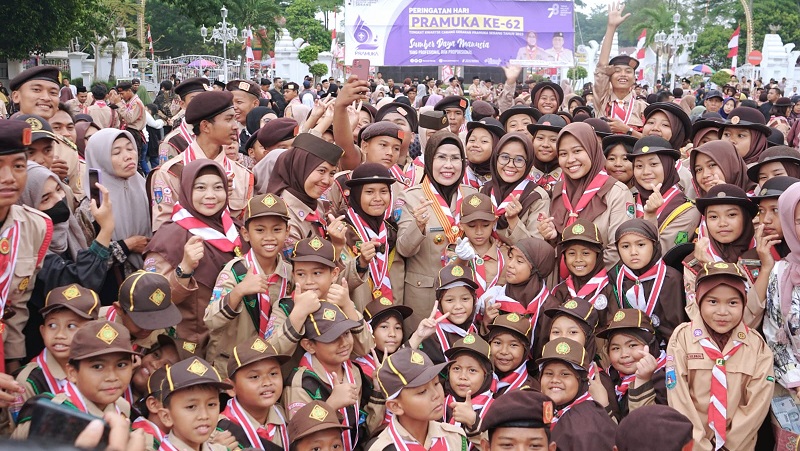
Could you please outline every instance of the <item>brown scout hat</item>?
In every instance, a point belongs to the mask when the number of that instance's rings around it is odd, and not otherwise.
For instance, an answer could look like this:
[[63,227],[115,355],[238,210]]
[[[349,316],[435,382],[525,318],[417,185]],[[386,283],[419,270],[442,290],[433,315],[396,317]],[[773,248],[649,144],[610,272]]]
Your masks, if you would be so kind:
[[175,92],[183,101],[185,96],[191,93],[210,91],[212,90],[209,80],[204,77],[193,77],[185,80],[178,84],[174,89]]
[[468,100],[465,97],[456,95],[451,95],[445,97],[438,102],[433,108],[437,111],[444,111],[449,108],[457,108],[465,111],[469,104]]
[[565,362],[572,365],[576,369],[584,371],[588,371],[591,362],[591,358],[581,344],[567,338],[559,337],[545,344],[542,350],[542,357],[535,361],[541,370],[545,364],[556,360]]
[[390,313],[395,312],[405,319],[411,316],[413,309],[407,306],[393,303],[391,300],[385,297],[381,297],[372,301],[365,306],[363,311],[363,315],[366,322],[371,324],[374,319]]
[[233,108],[233,97],[231,93],[226,91],[210,91],[203,92],[194,97],[186,108],[185,119],[188,124],[197,124],[204,120],[210,120],[214,117],[228,110]]
[[114,353],[125,353],[133,355],[139,355],[132,348],[130,335],[128,330],[122,325],[103,320],[95,320],[86,323],[80,327],[73,337],[69,356],[70,360],[81,360],[102,355]]
[[475,278],[473,269],[467,265],[460,265],[454,262],[452,262],[444,267],[440,270],[437,277],[434,282],[434,288],[437,292],[441,290],[450,288],[449,285],[457,283],[459,284],[455,286],[466,286],[474,290],[478,290],[478,285]]
[[560,314],[565,314],[577,319],[586,324],[592,329],[596,329],[599,322],[599,316],[595,307],[591,303],[580,297],[574,297],[569,299],[556,308],[547,309],[544,313],[550,318],[554,318]]
[[261,98],[261,90],[259,85],[252,81],[246,80],[236,79],[238,80],[233,80],[227,83],[226,88],[227,91],[244,91],[252,95],[257,98]]
[[394,399],[402,389],[418,387],[427,383],[434,379],[448,363],[446,362],[435,365],[425,353],[419,350],[403,347],[396,352],[388,356],[378,369],[377,375],[378,389],[383,393],[386,399]]
[[761,187],[761,189],[756,193],[757,195],[751,197],[751,200],[758,203],[766,199],[777,199],[790,187],[796,183],[800,183],[800,179],[788,176],[775,176],[766,181]]
[[479,121],[485,118],[493,117],[495,114],[495,109],[493,105],[488,102],[480,100],[477,100],[472,103],[472,115],[473,121]]
[[404,117],[408,123],[411,130],[414,131],[419,127],[419,121],[417,112],[413,107],[408,104],[400,102],[391,102],[380,108],[376,113],[374,122],[381,122],[387,114],[393,113],[397,113]]
[[273,146],[281,142],[290,140],[296,137],[299,130],[299,126],[296,120],[290,117],[283,117],[271,120],[258,130],[256,134],[256,139],[265,149]]
[[291,356],[285,354],[281,354],[273,345],[257,336],[254,336],[239,343],[233,349],[227,365],[228,377],[232,378],[235,372],[248,365],[263,360],[273,358],[281,365],[289,360]]
[[468,223],[477,220],[493,221],[497,219],[495,213],[495,209],[490,198],[484,194],[480,193],[476,193],[469,196],[461,205],[461,223]]
[[190,387],[201,385],[209,385],[221,390],[225,390],[233,388],[230,384],[223,382],[217,370],[209,363],[203,359],[198,357],[191,357],[172,365],[166,365],[165,370],[166,374],[161,387],[162,400],[166,400],[170,395],[179,390]]
[[351,177],[343,183],[344,185],[349,188],[362,185],[376,183],[391,185],[397,181],[385,166],[377,163],[362,163],[351,172]]
[[489,331],[486,339],[491,339],[497,334],[505,332],[511,332],[516,334],[523,338],[523,343],[530,343],[532,336],[532,329],[530,320],[526,317],[515,313],[509,313],[507,314],[501,314],[496,317],[488,327]]
[[245,226],[252,219],[260,217],[276,216],[286,221],[289,220],[288,210],[286,204],[282,198],[271,193],[265,193],[253,197],[249,200],[244,213],[244,218]]
[[779,145],[771,147],[763,151],[759,157],[758,162],[747,169],[748,178],[753,182],[758,183],[759,169],[767,163],[775,162],[779,162],[785,165],[788,164],[798,166],[800,166],[800,151],[790,146]]
[[488,410],[481,423],[481,433],[495,429],[505,427],[541,429],[549,428],[554,415],[554,403],[550,398],[538,391],[528,386],[523,386],[505,393],[510,396],[501,396],[489,405]]
[[34,66],[22,72],[12,79],[10,80],[9,85],[11,91],[16,91],[26,82],[34,80],[45,80],[60,85],[61,81],[61,75],[58,67],[52,66]]
[[196,355],[198,348],[197,343],[179,338],[174,338],[166,334],[160,334],[156,337],[160,348],[167,345],[175,347],[176,351],[177,351],[179,360],[183,360]]
[[291,262],[314,262],[323,264],[332,268],[336,267],[336,260],[335,250],[333,246],[329,241],[319,237],[314,237],[301,240],[296,243],[292,251],[290,258]]
[[744,128],[758,131],[768,137],[772,131],[766,125],[766,120],[763,114],[758,110],[754,108],[743,106],[735,108],[728,114],[728,118],[721,127],[720,132],[720,137],[725,128],[732,127]]
[[492,134],[495,142],[504,136],[506,132],[502,124],[496,119],[492,117],[485,117],[479,120],[474,120],[467,123],[466,127],[468,132],[467,134],[468,138],[472,134],[474,129],[479,128],[486,130]]
[[160,401],[161,397],[160,395],[163,382],[166,377],[166,371],[165,367],[161,367],[154,371],[149,377],[147,383],[147,393],[141,398],[145,400],[152,396],[157,396]]
[[583,242],[602,246],[603,244],[602,239],[599,234],[599,230],[596,224],[585,219],[578,218],[573,224],[562,231],[562,237],[560,245],[562,249],[566,247],[566,243],[573,242]]
[[618,330],[633,329],[644,331],[654,335],[655,331],[651,319],[646,313],[634,308],[628,308],[617,311],[610,322],[605,329],[597,333],[597,337],[606,339],[610,339],[612,334]]
[[171,289],[168,279],[161,274],[139,270],[127,277],[120,286],[118,293],[118,301],[120,306],[137,327],[147,330],[156,330],[176,326],[182,319],[181,313],[171,300]]
[[746,276],[743,270],[737,263],[716,262],[703,264],[703,267],[697,275],[696,282],[696,286],[708,278],[725,277],[733,279],[741,279],[743,282],[747,280]]
[[608,64],[610,66],[614,66],[619,65],[624,66],[628,66],[636,70],[640,63],[638,60],[627,55],[618,55],[611,59]]
[[[693,441],[693,424],[688,418],[673,408],[666,405],[649,405],[632,410],[622,421],[616,431],[615,438],[615,444],[618,451],[638,451],[642,450],[657,451],[669,451],[680,450]],[[491,407],[492,409],[499,402],[494,402]]]
[[28,149],[32,141],[32,130],[30,124],[20,121],[4,120],[0,122],[0,155],[9,155],[24,152]]
[[441,111],[426,111],[419,114],[419,127],[432,130],[440,130],[449,126],[449,122],[447,116]]
[[291,444],[295,444],[300,440],[322,430],[334,429],[341,430],[349,429],[343,425],[339,417],[338,412],[323,401],[312,401],[301,408],[292,416],[288,424],[288,433]]
[[318,157],[334,166],[338,165],[339,160],[344,152],[342,148],[335,144],[328,142],[321,138],[309,133],[301,133],[294,138],[293,147],[302,149]]
[[100,302],[97,294],[90,289],[81,286],[77,284],[65,286],[55,288],[48,293],[45,300],[45,305],[40,309],[40,313],[44,318],[48,314],[58,309],[65,308],[73,312],[84,319],[95,320],[98,318],[98,313]]
[[658,136],[645,136],[638,140],[634,146],[632,152],[628,154],[628,158],[633,159],[639,156],[658,154],[663,154],[671,157],[677,161],[680,157],[680,152],[674,149],[670,142]]
[[458,353],[467,352],[476,355],[481,359],[487,361],[491,364],[491,354],[490,345],[482,338],[478,335],[470,333],[456,341],[451,348],[445,351],[445,355],[448,360],[452,360]]
[[401,141],[405,138],[405,133],[399,126],[392,122],[384,121],[379,121],[368,125],[361,129],[359,142],[362,141],[367,141],[375,137],[382,136],[387,136]]
[[533,107],[519,105],[510,108],[506,110],[500,115],[499,120],[505,128],[507,122],[511,116],[522,114],[531,117],[532,121],[538,121],[542,117],[542,113],[537,109]]
[[345,313],[336,305],[327,301],[321,301],[319,309],[307,317],[304,326],[305,331],[304,338],[324,343],[329,343],[335,341],[344,333],[349,330],[360,327],[361,323],[357,321],[349,319]]
[[758,208],[757,204],[753,202],[741,188],[735,185],[729,184],[719,184],[709,189],[705,196],[696,199],[696,204],[699,211],[704,215],[708,207],[714,205],[735,205],[739,206],[746,212],[750,214],[751,218],[756,216],[758,212]]

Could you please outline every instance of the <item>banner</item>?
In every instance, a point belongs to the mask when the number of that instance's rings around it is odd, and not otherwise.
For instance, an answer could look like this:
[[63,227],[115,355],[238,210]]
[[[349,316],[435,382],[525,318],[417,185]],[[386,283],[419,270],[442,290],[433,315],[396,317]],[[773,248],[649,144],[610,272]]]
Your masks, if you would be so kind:
[[565,67],[574,65],[574,4],[570,1],[427,0],[402,0],[390,2],[383,0],[345,0],[345,61],[349,66],[354,59],[369,59],[372,66],[452,65],[495,66],[514,64],[529,67]]

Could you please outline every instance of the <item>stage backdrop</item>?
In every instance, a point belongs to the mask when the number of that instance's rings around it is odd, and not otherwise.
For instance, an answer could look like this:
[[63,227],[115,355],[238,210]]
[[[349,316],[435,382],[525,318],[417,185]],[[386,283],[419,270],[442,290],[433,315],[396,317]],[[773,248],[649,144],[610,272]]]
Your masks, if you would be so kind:
[[542,67],[561,67],[573,65],[574,36],[573,1],[433,0],[345,0],[346,52],[346,64],[350,65],[354,59],[369,59],[372,66],[447,65],[492,66],[511,64]]

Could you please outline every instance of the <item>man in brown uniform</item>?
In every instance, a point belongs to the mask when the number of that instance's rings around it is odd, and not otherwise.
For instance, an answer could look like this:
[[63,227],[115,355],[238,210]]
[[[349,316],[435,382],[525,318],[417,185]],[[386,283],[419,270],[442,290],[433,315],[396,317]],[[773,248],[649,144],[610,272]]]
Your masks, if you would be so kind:
[[119,116],[115,110],[116,106],[113,109],[107,102],[109,95],[107,87],[102,83],[95,83],[91,88],[94,103],[88,107],[88,114],[93,117],[93,122],[104,128],[119,128],[120,124],[120,120]]
[[112,93],[112,101],[117,107],[117,112],[125,124],[125,129],[131,133],[137,145],[139,158],[141,160],[145,144],[144,133],[146,122],[146,114],[144,105],[137,95],[130,82],[122,82],[117,85],[118,96]]
[[184,151],[195,138],[195,135],[185,120],[185,112],[192,99],[199,93],[205,92],[211,90],[208,79],[200,77],[187,79],[175,87],[175,94],[179,96],[182,106],[181,110],[172,117],[173,121],[173,130],[165,136],[159,147],[159,164],[164,164],[170,159]]
[[152,172],[149,189],[151,196],[153,231],[157,230],[159,226],[171,218],[174,203],[177,201],[180,188],[180,175],[185,165],[199,158],[213,159],[223,167],[229,179],[229,207],[233,217],[240,218],[248,200],[252,195],[254,183],[252,173],[241,165],[228,159],[223,151],[223,147],[235,142],[238,135],[238,124],[235,120],[232,101],[233,97],[230,92],[209,91],[197,94],[187,109],[185,117],[186,122],[191,125],[196,134],[196,138],[183,153],[171,159]]

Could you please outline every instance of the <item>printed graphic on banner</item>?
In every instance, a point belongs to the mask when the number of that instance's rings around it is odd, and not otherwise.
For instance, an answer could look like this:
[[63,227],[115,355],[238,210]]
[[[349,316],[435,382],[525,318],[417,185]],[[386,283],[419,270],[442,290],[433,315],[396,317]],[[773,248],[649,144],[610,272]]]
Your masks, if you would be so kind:
[[449,65],[492,66],[515,64],[527,67],[566,67],[574,64],[574,33],[573,18],[574,6],[571,1],[509,1],[487,0],[401,0],[396,3],[379,0],[345,0],[345,26],[346,30],[345,61],[349,66],[354,59],[368,58],[373,66],[400,65]]

